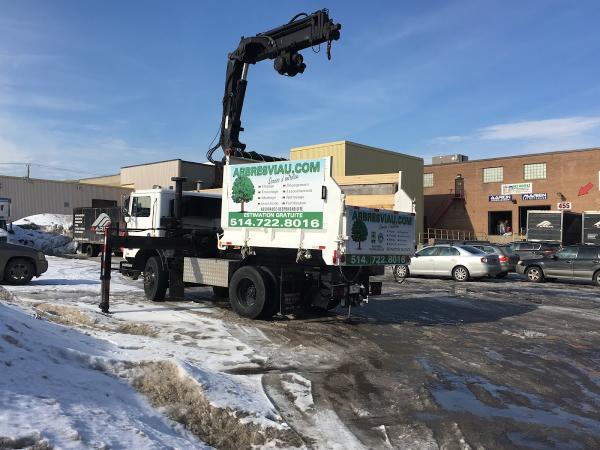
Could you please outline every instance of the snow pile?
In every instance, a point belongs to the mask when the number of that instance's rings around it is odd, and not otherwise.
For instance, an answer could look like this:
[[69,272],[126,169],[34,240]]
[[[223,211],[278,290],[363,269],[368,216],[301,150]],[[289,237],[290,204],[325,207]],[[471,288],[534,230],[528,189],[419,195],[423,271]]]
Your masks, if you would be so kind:
[[71,215],[44,213],[42,214],[38,214],[26,217],[13,222],[14,225],[18,225],[24,228],[29,228],[38,229],[55,234],[68,234],[73,224]]
[[112,358],[119,350],[107,341],[94,338],[78,331],[33,318],[16,309],[0,304],[0,363],[2,370],[0,381],[0,444],[10,448],[18,448],[13,443],[25,442],[36,448],[133,448],[137,449],[186,448],[205,448],[201,442],[153,409],[126,381],[110,375],[123,364]]
[[199,303],[175,305],[145,302],[140,281],[133,281],[114,274],[112,282],[111,316],[100,314],[97,307],[100,292],[99,263],[92,261],[49,257],[49,271],[26,286],[6,286],[13,301],[39,319],[29,317],[15,307],[0,306],[0,449],[4,442],[23,441],[44,444],[44,438],[54,448],[204,448],[202,441],[223,449],[243,448],[281,443],[287,447],[301,446],[302,442],[283,420],[263,390],[260,375],[238,375],[238,369],[256,370],[261,359],[252,349],[230,334],[221,320],[214,318],[213,307]]
[[8,234],[8,242],[32,247],[49,255],[58,255],[75,253],[77,244],[73,242],[69,231],[72,226],[72,219],[70,215],[52,214],[46,213],[29,216],[13,222],[12,229],[13,233]]

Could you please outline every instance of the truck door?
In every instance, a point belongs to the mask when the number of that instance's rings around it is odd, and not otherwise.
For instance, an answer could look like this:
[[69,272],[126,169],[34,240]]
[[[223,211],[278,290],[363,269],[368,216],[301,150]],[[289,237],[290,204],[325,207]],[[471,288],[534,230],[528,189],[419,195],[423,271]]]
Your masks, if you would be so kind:
[[544,269],[544,275],[548,277],[566,278],[569,279],[573,278],[573,265],[574,261],[577,257],[578,249],[575,247],[565,247],[556,253],[553,259],[549,259]]
[[[131,197],[131,212],[130,210],[131,217],[127,227],[132,230],[129,234],[147,235],[151,235],[153,227],[153,217],[156,213],[152,214],[157,205],[152,205],[152,196],[148,195],[135,195]],[[135,232],[136,229],[140,231]]]

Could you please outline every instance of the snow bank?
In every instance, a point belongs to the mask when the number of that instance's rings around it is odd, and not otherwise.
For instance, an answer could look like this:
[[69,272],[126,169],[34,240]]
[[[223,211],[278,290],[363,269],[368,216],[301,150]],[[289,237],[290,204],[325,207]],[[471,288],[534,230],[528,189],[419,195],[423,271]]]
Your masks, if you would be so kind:
[[118,348],[107,341],[94,338],[78,331],[33,318],[20,310],[0,304],[0,363],[2,375],[0,379],[0,442],[8,443],[23,441],[41,448],[49,447],[69,449],[90,448],[128,448],[143,449],[184,448],[207,448],[201,442],[152,408],[127,382],[107,373],[112,369],[118,369],[120,363],[112,359]]
[[8,242],[32,247],[43,252],[48,255],[59,255],[75,253],[77,244],[73,242],[70,233],[72,226],[72,217],[68,215],[44,213],[26,217],[13,222],[12,232],[8,236]]
[[72,215],[44,213],[42,214],[38,214],[26,217],[13,222],[13,224],[21,226],[26,225],[34,225],[47,232],[68,232],[72,226]]

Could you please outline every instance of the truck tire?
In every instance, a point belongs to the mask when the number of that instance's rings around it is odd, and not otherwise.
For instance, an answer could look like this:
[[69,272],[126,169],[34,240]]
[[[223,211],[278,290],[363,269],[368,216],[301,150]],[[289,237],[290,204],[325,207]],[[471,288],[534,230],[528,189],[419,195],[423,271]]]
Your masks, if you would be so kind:
[[14,285],[23,285],[29,283],[35,274],[35,268],[33,263],[29,260],[25,258],[14,258],[9,261],[5,267],[4,280],[8,283]]
[[237,270],[233,275],[230,282],[229,291],[229,297],[233,310],[240,316],[252,319],[259,318],[268,305],[268,300],[267,283],[264,275],[258,268],[251,266],[244,266]]
[[215,297],[219,299],[225,299],[229,298],[229,288],[225,287],[218,286],[214,286],[212,287],[214,296]]
[[159,302],[164,300],[168,284],[168,276],[167,271],[163,270],[161,261],[158,256],[151,256],[147,261],[145,266],[143,279],[144,283],[144,290],[146,298],[152,301]]
[[101,248],[100,246],[95,244],[91,244],[92,252],[92,257],[97,257],[100,253]]
[[94,252],[93,245],[91,244],[86,244],[85,243],[83,252],[88,258],[94,257]]

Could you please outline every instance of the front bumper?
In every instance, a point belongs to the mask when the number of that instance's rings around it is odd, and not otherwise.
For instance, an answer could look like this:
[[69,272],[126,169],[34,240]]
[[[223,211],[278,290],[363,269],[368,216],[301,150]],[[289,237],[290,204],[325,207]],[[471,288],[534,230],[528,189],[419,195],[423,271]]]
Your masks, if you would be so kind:
[[516,273],[521,274],[519,275],[524,275],[525,273],[526,266],[525,265],[517,264],[516,267]]
[[48,262],[45,258],[44,260],[37,260],[37,270],[36,277],[38,277],[44,273],[48,270]]

